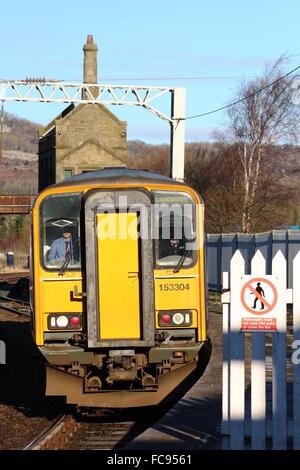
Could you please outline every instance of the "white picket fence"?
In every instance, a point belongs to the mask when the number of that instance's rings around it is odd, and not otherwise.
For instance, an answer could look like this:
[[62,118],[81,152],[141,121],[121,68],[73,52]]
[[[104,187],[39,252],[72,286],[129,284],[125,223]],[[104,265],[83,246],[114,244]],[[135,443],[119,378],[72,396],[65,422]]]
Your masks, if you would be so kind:
[[[294,259],[293,264],[293,288],[288,290],[286,285],[287,273],[287,263],[281,251],[277,252],[272,261],[272,275],[277,276],[280,287],[284,293],[280,308],[282,313],[277,331],[267,334],[268,343],[272,338],[272,356],[266,356],[266,332],[247,332],[247,340],[251,335],[252,349],[250,383],[251,394],[246,393],[245,378],[245,353],[244,349],[245,333],[241,331],[238,298],[239,281],[245,273],[245,262],[239,250],[232,257],[230,268],[230,274],[223,272],[223,292],[222,296],[223,310],[223,366],[222,429],[224,448],[235,449],[264,449],[268,448],[279,449],[285,449],[289,446],[295,449],[300,449],[300,364],[292,364],[291,357],[293,350],[291,346],[291,341],[300,340],[300,250]],[[251,275],[266,275],[266,264],[261,252],[257,251],[251,261]],[[292,337],[287,335],[287,304],[292,304],[292,324],[293,328]],[[271,379],[266,380],[266,368],[271,366],[272,375]],[[299,350],[300,343],[293,343]],[[268,407],[271,399],[272,406]],[[287,379],[287,365],[289,374]],[[290,393],[292,389],[292,398]]]

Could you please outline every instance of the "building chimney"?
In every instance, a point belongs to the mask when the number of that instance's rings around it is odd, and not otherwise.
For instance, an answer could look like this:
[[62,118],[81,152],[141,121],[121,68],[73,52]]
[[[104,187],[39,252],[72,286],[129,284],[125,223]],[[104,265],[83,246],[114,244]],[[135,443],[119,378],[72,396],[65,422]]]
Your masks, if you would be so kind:
[[[83,49],[84,53],[83,74],[83,83],[92,84],[97,84],[97,53],[98,49],[97,45],[93,41],[93,35],[88,35],[86,44],[84,44]],[[97,88],[93,88],[92,91],[94,97],[97,97],[99,93]],[[83,97],[85,97],[85,93],[83,93]]]

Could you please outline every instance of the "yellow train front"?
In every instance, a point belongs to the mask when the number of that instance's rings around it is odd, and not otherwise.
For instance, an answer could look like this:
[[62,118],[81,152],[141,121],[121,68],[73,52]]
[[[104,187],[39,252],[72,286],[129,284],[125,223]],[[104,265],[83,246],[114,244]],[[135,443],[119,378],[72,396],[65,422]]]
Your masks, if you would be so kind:
[[46,362],[46,395],[65,396],[67,402],[83,407],[104,407],[115,408],[157,405],[197,367],[202,347],[207,341],[203,225],[203,205],[197,193],[190,187],[166,177],[149,172],[122,168],[110,168],[76,176],[50,187],[39,194],[32,209],[31,296],[34,339]]

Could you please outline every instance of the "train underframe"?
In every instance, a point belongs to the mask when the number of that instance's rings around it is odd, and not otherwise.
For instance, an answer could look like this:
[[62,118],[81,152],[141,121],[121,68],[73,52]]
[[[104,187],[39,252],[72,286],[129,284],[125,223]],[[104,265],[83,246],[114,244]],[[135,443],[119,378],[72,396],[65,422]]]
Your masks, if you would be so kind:
[[169,341],[156,347],[149,348],[98,350],[87,350],[83,347],[63,344],[47,344],[39,348],[46,360],[46,396],[65,396],[67,403],[83,407],[122,408],[157,405],[179,385],[192,371],[196,369],[201,358],[200,352],[206,342],[177,341]]

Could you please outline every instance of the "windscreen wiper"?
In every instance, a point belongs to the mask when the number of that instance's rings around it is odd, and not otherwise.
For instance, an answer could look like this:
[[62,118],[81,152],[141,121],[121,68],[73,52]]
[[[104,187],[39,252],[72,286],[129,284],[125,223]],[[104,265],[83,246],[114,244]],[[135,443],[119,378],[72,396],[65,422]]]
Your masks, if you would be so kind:
[[63,276],[65,273],[70,262],[72,257],[71,258],[71,253],[67,253],[61,266],[58,274],[59,276]]
[[[65,273],[73,257],[72,256],[71,251],[68,251],[65,256],[64,260],[58,274],[59,276],[63,276]],[[74,246],[73,250],[77,247],[78,241],[77,239],[74,244]],[[73,252],[74,254],[74,251]]]
[[185,260],[190,253],[191,250],[189,250],[185,249],[185,250],[181,256],[176,266],[173,271],[174,273],[178,273],[182,267],[184,263]]

